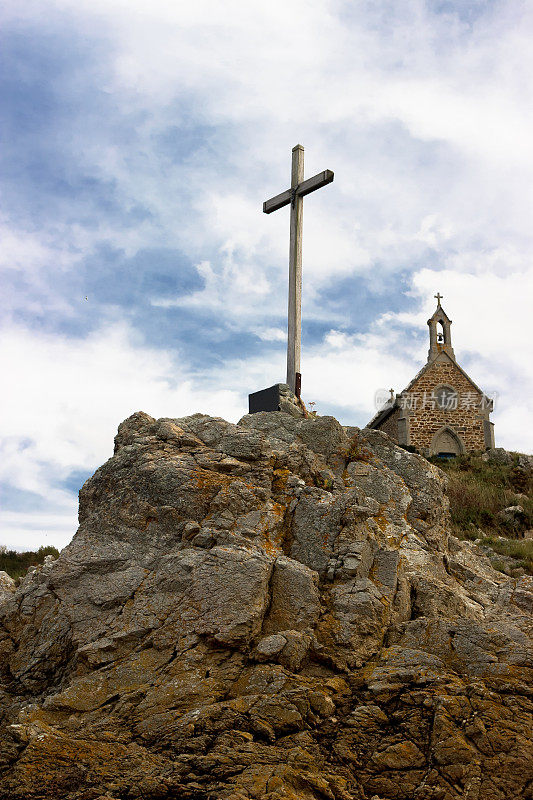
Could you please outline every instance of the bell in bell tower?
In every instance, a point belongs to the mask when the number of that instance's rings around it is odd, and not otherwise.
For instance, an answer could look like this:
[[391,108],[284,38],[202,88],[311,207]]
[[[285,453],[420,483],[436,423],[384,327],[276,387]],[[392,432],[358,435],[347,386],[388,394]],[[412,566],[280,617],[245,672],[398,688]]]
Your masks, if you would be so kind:
[[437,309],[427,323],[429,327],[430,337],[430,347],[428,353],[428,362],[432,361],[442,352],[446,352],[451,358],[455,360],[455,356],[451,342],[451,321],[446,314],[443,309],[440,302],[443,296],[438,292],[435,296],[437,300]]

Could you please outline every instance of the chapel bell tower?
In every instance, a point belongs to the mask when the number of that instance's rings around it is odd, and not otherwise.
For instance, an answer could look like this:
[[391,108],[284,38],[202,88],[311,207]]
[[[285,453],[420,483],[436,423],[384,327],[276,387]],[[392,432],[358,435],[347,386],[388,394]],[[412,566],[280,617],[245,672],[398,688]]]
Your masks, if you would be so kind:
[[430,334],[430,347],[428,353],[428,364],[441,353],[445,352],[455,361],[455,356],[451,341],[451,321],[443,310],[440,301],[443,296],[438,293],[434,296],[437,300],[437,309],[427,322]]
[[427,362],[401,393],[395,394],[382,406],[368,424],[368,428],[381,430],[403,447],[411,447],[423,455],[448,459],[467,453],[481,452],[494,446],[494,426],[490,419],[494,401],[480,389],[456,361],[451,341],[451,322],[441,306],[442,295],[436,293],[437,309],[427,322],[430,333],[430,347]]

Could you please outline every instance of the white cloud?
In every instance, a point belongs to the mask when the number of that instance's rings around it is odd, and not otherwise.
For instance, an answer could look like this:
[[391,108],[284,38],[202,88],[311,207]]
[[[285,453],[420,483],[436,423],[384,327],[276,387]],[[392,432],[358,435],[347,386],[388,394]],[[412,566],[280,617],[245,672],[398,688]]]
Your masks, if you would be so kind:
[[[0,368],[3,375],[9,375],[8,390],[1,395],[0,437],[5,442],[0,463],[0,480],[13,487],[39,494],[57,516],[73,517],[73,499],[69,493],[56,486],[74,470],[92,471],[112,455],[113,441],[118,423],[138,409],[156,416],[180,416],[201,411],[235,420],[245,412],[243,399],[233,387],[216,389],[200,384],[191,377],[186,362],[160,350],[149,349],[124,322],[97,331],[85,339],[73,340],[58,336],[41,334],[16,326],[1,331]],[[23,515],[16,518],[1,512],[1,542],[6,543],[20,536],[20,545],[25,545]],[[66,534],[66,524],[48,529],[49,543],[65,543],[75,531],[75,526]]]
[[[480,361],[501,364],[506,372],[516,371],[529,379],[531,343],[524,323],[530,316],[531,301],[533,297],[533,272],[508,272],[504,274],[485,273],[481,276],[474,274],[445,269],[437,272],[425,268],[413,275],[413,292],[421,300],[429,318],[435,302],[432,297],[438,289],[444,296],[442,303],[448,310],[449,316],[453,319],[452,340],[463,353],[469,356],[475,354]],[[402,315],[403,322],[421,322],[423,313],[415,315]]]
[[254,332],[260,339],[264,341],[281,342],[286,343],[287,337],[287,331],[280,328],[273,328],[275,327],[266,328],[258,327]]
[[[40,31],[62,32],[70,23],[105,50],[107,70],[89,87],[112,98],[114,119],[93,118],[75,105],[77,69],[68,78],[70,116],[57,121],[52,133],[84,174],[104,182],[124,216],[138,204],[147,214],[137,225],[93,208],[88,223],[83,199],[74,197],[57,208],[63,216],[44,222],[22,217],[2,229],[6,269],[30,282],[36,299],[30,305],[23,285],[5,300],[26,313],[77,314],[54,288],[54,279],[106,243],[132,258],[141,248],[173,247],[196,265],[205,287],[186,297],[163,299],[153,289],[152,305],[215,311],[222,327],[255,333],[265,344],[261,357],[232,359],[202,377],[186,359],[186,342],[178,360],[170,352],[145,346],[142,335],[121,322],[79,339],[33,332],[18,325],[4,328],[0,367],[10,378],[10,394],[3,394],[0,435],[6,438],[0,470],[6,482],[49,499],[50,524],[64,538],[66,528],[51,518],[72,519],[73,498],[57,487],[72,469],[92,469],[109,455],[117,423],[139,407],[159,417],[204,411],[237,420],[245,404],[244,393],[284,378],[284,330],[278,323],[286,308],[288,209],[263,216],[261,202],[289,185],[290,148],[300,140],[306,147],[306,176],[327,168],[335,170],[335,183],[304,200],[304,305],[306,320],[326,322],[333,331],[303,354],[304,397],[316,401],[319,413],[331,406],[363,425],[373,414],[373,395],[377,388],[402,388],[426,360],[426,324],[438,289],[450,314],[457,359],[483,388],[501,394],[495,417],[497,443],[520,449],[532,449],[526,414],[531,414],[532,382],[528,332],[533,246],[530,217],[532,204],[532,10],[518,0],[485,4],[471,24],[452,12],[436,14],[424,0],[344,3],[337,0],[274,0],[268,3],[209,0],[171,3],[161,0],[60,0],[17,2],[10,0],[2,6],[5,26],[38,25]],[[359,324],[360,300],[348,277],[365,280],[378,294],[382,286],[398,286],[397,272],[416,309],[412,312],[381,313],[366,330]],[[334,294],[337,284],[354,293],[352,320],[335,317],[322,303],[325,289]],[[36,514],[2,519],[11,536],[34,536]]]
[[[2,397],[0,437],[4,439],[0,476],[9,486],[36,493],[46,500],[50,513],[39,516],[37,512],[2,512],[2,543],[29,547],[38,541],[38,531],[46,531],[46,543],[64,545],[75,531],[75,502],[70,494],[57,486],[75,469],[91,471],[110,456],[117,423],[138,409],[156,416],[180,416],[201,411],[236,421],[246,410],[246,393],[284,379],[284,350],[268,351],[256,358],[231,360],[195,378],[183,353],[175,360],[170,353],[148,348],[125,323],[116,323],[79,340],[40,334],[18,327],[3,331],[0,369],[11,376],[10,393]],[[437,287],[444,295],[443,303],[453,318],[452,339],[458,361],[484,390],[500,394],[494,416],[497,443],[510,449],[533,450],[533,438],[526,423],[532,412],[533,384],[528,369],[529,340],[521,338],[520,316],[527,313],[531,286],[522,282],[517,293],[517,276],[487,278],[482,297],[476,276],[447,271],[436,272],[425,269],[414,275],[412,292],[421,299],[421,312],[381,315],[367,334],[352,334],[332,329],[320,343],[303,351],[304,399],[315,402],[319,414],[334,408],[343,423],[364,425],[375,413],[374,396],[379,389],[400,391],[425,362],[427,348],[425,320],[433,311],[432,293]],[[257,334],[267,342],[279,343],[286,337],[282,329],[257,328]],[[502,299],[496,322],[486,299],[496,295]],[[517,398],[516,375],[523,390]],[[472,293],[478,295],[473,317]]]
[[0,543],[9,549],[22,550],[37,550],[42,546],[53,546],[61,549],[69,543],[77,527],[77,499],[71,496],[61,509],[61,513],[52,514],[40,512],[16,512],[0,511]]
[[[269,285],[263,272],[259,269],[254,270],[236,262],[229,246],[217,273],[207,260],[197,265],[197,270],[204,283],[204,287],[199,291],[173,299],[152,299],[152,305],[162,307],[174,307],[179,306],[193,308],[200,308],[217,312],[229,312],[226,316],[226,322],[230,322],[230,313],[235,317],[242,319],[255,312],[254,297],[262,301],[269,291]],[[228,297],[228,287],[230,287],[231,297]]]
[[[84,252],[103,239],[131,253],[158,240],[181,249],[200,265],[210,260],[213,280],[223,284],[227,313],[237,319],[243,315],[242,290],[248,285],[252,313],[264,310],[264,286],[285,282],[289,215],[282,211],[264,219],[260,202],[288,185],[290,147],[299,140],[307,145],[308,175],[327,167],[336,170],[335,185],[306,200],[304,256],[308,299],[334,279],[356,274],[371,275],[377,264],[383,273],[407,268],[430,248],[456,250],[499,248],[508,237],[532,258],[528,200],[533,183],[531,79],[533,59],[528,36],[533,28],[531,11],[520,2],[493,4],[470,25],[451,12],[437,14],[419,0],[400,4],[358,3],[356,12],[333,0],[252,3],[236,0],[223,4],[210,0],[196,3],[140,2],[57,0],[50,8],[84,19],[93,36],[99,28],[108,35],[111,67],[106,83],[122,119],[136,114],[134,145],[123,147],[104,126],[104,141],[90,128],[78,150],[88,172],[110,181],[125,207],[139,201],[154,217],[134,229],[99,225],[84,244]],[[204,124],[217,133],[179,164],[156,147],[158,137],[184,122],[191,128]],[[6,15],[38,17],[40,2],[24,10],[8,4]],[[221,291],[188,299],[213,305]],[[308,307],[308,313],[319,313],[320,303]]]
[[455,272],[451,270],[435,271],[425,269],[413,274],[412,294],[418,298],[420,310],[414,313],[386,313],[377,319],[366,335],[352,335],[332,330],[320,345],[303,354],[302,369],[305,397],[315,399],[320,414],[322,404],[342,409],[349,419],[365,424],[374,413],[373,398],[377,390],[393,387],[397,393],[402,390],[426,362],[429,343],[426,322],[435,309],[434,293],[438,290],[444,295],[443,306],[452,319],[452,341],[457,361],[476,383],[491,396],[496,392],[497,398],[493,417],[497,445],[523,452],[533,452],[533,432],[529,423],[533,416],[533,372],[531,364],[531,340],[524,322],[529,319],[533,288],[533,274],[485,275],[481,282],[476,275]]

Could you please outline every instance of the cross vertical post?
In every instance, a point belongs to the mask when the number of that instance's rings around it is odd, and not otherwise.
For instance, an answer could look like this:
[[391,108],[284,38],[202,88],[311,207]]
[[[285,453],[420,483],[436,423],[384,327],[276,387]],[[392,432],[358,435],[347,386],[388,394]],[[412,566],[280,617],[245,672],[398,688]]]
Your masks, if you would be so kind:
[[333,181],[334,172],[326,170],[304,181],[304,147],[297,144],[292,150],[291,188],[263,202],[263,212],[269,214],[287,205],[291,204],[290,229],[289,262],[288,332],[287,357],[287,383],[292,392],[299,398],[301,389],[300,359],[301,349],[301,306],[302,284],[302,244],[303,222],[303,197]]
[[296,190],[299,184],[303,182],[304,176],[304,148],[300,145],[296,145],[292,150],[291,196],[289,263],[288,323],[287,366],[287,383],[291,390],[299,397],[301,380],[300,369],[301,345],[301,304],[302,282],[302,244],[303,222],[303,197],[296,194]]

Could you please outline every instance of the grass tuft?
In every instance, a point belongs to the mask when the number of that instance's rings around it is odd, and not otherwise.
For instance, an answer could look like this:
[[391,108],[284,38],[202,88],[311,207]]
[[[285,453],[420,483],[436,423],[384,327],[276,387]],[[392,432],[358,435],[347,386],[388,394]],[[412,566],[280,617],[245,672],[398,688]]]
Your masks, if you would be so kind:
[[350,440],[348,446],[344,452],[344,456],[347,461],[359,461],[368,462],[372,460],[372,453],[365,445],[364,439],[357,432]]
[[[529,573],[533,574],[533,540],[523,538],[525,531],[533,528],[533,507],[532,474],[518,465],[517,460],[510,464],[502,464],[485,460],[476,454],[463,456],[447,461],[430,459],[447,473],[452,531],[458,538],[471,540],[482,539],[482,543],[500,555],[513,558]],[[507,518],[499,513],[509,506],[522,506],[523,512]],[[500,559],[498,563],[504,572],[508,570]]]
[[533,574],[533,540],[529,539],[525,540],[518,540],[497,538],[489,536],[485,537],[481,540],[481,545],[488,546],[498,554],[513,558],[518,561],[518,565],[531,574]]

